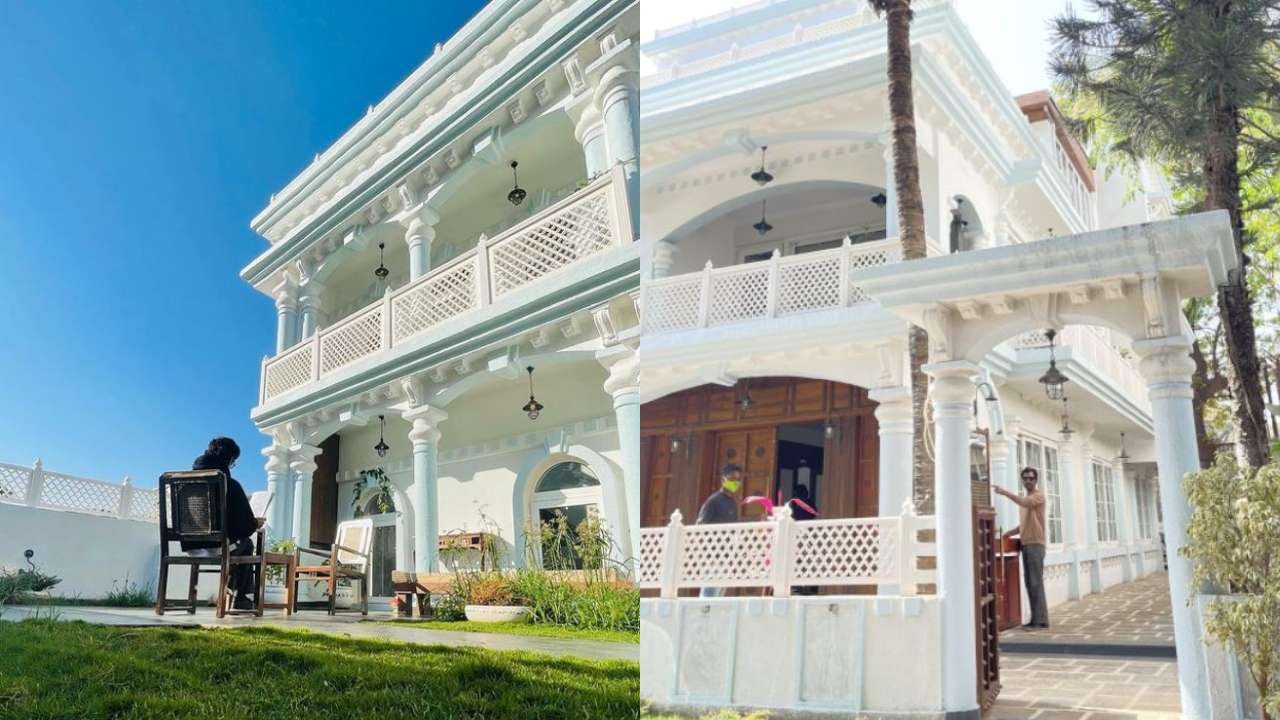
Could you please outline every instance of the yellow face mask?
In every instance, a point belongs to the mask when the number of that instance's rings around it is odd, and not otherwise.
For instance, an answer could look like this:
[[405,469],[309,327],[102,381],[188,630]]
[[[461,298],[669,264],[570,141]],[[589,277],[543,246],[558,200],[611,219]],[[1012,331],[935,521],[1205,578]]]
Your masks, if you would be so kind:
[[741,485],[741,480],[735,480],[725,479],[722,483],[724,489],[731,493],[736,493],[739,489]]

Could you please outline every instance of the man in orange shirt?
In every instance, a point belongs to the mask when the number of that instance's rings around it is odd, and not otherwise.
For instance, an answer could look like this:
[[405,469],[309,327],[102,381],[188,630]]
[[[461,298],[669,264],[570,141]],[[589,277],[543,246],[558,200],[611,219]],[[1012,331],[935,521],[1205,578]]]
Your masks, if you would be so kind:
[[1013,501],[1020,507],[1020,525],[1007,532],[1006,537],[1019,533],[1026,591],[1031,609],[1031,621],[1023,626],[1024,629],[1049,628],[1049,623],[1043,578],[1043,570],[1046,546],[1045,520],[1046,504],[1045,496],[1038,488],[1038,471],[1030,467],[1022,469],[1021,478],[1026,494],[1019,496],[998,486],[994,487],[995,492]]

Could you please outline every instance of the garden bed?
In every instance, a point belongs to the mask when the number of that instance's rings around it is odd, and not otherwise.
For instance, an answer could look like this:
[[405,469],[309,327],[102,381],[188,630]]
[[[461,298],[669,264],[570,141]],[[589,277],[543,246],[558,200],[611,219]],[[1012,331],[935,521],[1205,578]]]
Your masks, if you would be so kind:
[[503,634],[626,643],[634,644],[639,642],[639,631],[591,629],[584,629],[561,625],[526,623],[478,623],[466,621],[446,621],[407,619],[373,620],[367,622],[420,629]]

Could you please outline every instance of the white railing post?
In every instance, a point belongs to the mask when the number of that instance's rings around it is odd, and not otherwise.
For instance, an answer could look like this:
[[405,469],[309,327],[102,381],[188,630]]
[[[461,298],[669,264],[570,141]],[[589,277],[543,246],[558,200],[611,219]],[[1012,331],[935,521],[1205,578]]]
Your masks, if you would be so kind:
[[30,506],[39,506],[44,482],[43,462],[38,458],[34,462],[31,476],[27,491],[27,495],[25,499],[26,504]]
[[768,275],[766,290],[766,318],[776,317],[779,302],[780,284],[780,262],[781,256],[780,249],[775,248],[769,260]]
[[122,482],[120,496],[116,515],[123,519],[129,518],[134,492],[130,477],[126,475]]
[[660,579],[660,598],[673,598],[677,597],[680,561],[683,541],[683,528],[681,512],[677,509],[673,512],[666,530],[666,540],[663,552]]
[[712,273],[713,265],[709,259],[705,265],[703,271],[699,301],[698,322],[697,327],[704,328],[708,326],[711,293]]
[[852,245],[850,236],[846,235],[842,242],[842,251],[840,257],[839,296],[839,307],[849,307],[852,291],[851,268],[852,260]]
[[310,380],[314,382],[319,380],[320,376],[321,360],[320,356],[321,352],[321,334],[318,329],[312,336],[312,363]]
[[391,349],[392,344],[392,289],[388,286],[385,291],[382,300],[382,314],[380,320],[380,349],[385,350]]
[[771,555],[772,573],[772,588],[774,597],[786,597],[790,596],[791,556],[791,538],[795,528],[795,522],[791,515],[791,511],[789,505],[783,505],[775,510],[775,528]]
[[488,239],[485,234],[481,234],[476,244],[476,308],[486,307],[490,302],[491,291],[490,286],[490,274],[488,244]]
[[625,172],[624,163],[615,163],[610,171],[610,189],[613,199],[612,205],[614,210],[613,217],[615,231],[614,235],[617,239],[617,245],[624,247],[633,243],[631,219],[631,211]]
[[266,399],[266,374],[269,360],[269,356],[264,355],[261,363],[260,378],[260,382],[259,405],[264,404]]
[[918,530],[914,508],[912,501],[909,497],[904,506],[903,512],[899,519],[899,543],[900,551],[899,574],[899,594],[903,596],[913,596],[917,594],[917,536]]

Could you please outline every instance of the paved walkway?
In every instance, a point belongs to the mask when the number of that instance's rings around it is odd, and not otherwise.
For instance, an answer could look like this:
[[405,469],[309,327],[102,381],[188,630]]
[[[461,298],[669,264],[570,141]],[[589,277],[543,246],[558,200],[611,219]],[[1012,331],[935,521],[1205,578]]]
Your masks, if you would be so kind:
[[1159,572],[1050,609],[1050,629],[1027,631],[1016,628],[1003,632],[1000,639],[1002,691],[988,718],[998,719],[1071,720],[1176,720],[1181,713],[1167,574]]
[[[201,608],[194,616],[180,611],[157,616],[152,609],[72,606],[6,606],[0,620],[21,620],[32,616],[53,617],[61,621],[81,621],[100,625],[228,628],[264,625],[290,629],[299,629],[358,638],[381,639],[427,645],[470,646],[503,651],[527,651],[559,656],[571,656],[594,660],[617,660],[640,661],[639,645],[599,641],[427,629],[367,622],[359,614],[342,614],[332,617],[323,612],[304,611],[287,618],[279,611],[267,611],[263,617],[229,616],[220,620],[215,617],[212,608]],[[367,620],[391,619],[390,613],[371,612]]]
[[1115,586],[1102,592],[1060,605],[1050,610],[1050,628],[1029,631],[1016,628],[1003,632],[1000,639],[1002,648],[1010,652],[1065,653],[1173,658],[1174,643],[1168,580],[1166,572],[1157,572],[1132,582]]

